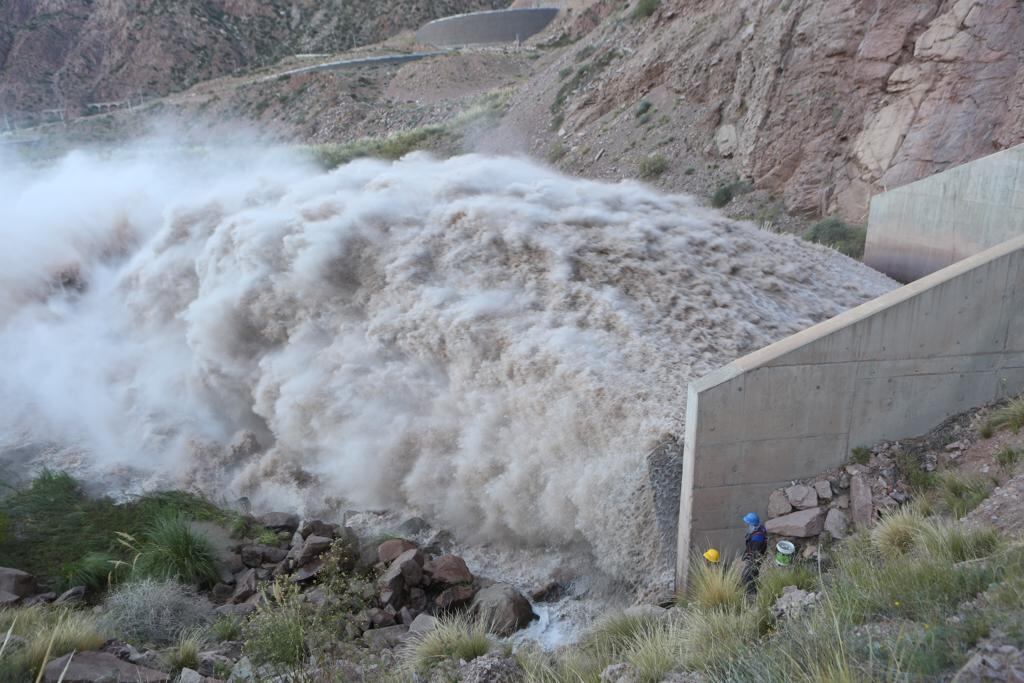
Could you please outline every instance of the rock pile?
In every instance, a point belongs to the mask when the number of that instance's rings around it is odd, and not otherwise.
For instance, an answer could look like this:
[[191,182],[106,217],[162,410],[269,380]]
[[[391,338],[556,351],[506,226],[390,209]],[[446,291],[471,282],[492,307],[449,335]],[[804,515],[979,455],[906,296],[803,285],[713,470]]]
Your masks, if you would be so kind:
[[816,558],[821,540],[842,540],[856,529],[871,528],[879,514],[896,509],[909,499],[908,485],[901,475],[896,463],[896,454],[900,449],[900,443],[881,443],[871,450],[865,464],[852,463],[809,480],[798,482],[771,492],[768,500],[766,529],[773,538],[771,548],[778,539],[788,539],[801,548],[804,558]]

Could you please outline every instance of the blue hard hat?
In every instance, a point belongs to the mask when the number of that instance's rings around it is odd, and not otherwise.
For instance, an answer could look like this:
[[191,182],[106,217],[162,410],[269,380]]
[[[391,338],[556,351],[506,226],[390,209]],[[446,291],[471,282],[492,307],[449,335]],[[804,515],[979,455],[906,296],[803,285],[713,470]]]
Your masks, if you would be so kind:
[[751,526],[758,526],[760,523],[760,518],[755,512],[751,512],[746,514],[743,518],[743,522]]

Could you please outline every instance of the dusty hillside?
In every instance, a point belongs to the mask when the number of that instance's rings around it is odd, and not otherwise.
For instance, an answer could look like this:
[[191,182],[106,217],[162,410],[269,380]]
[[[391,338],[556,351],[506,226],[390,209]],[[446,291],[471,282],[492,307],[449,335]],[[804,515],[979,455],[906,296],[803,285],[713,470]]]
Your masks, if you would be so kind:
[[1024,141],[1024,6],[1017,0],[760,0],[740,4],[726,0],[663,0],[649,17],[639,17],[616,1],[602,0],[577,9],[566,21],[563,41],[575,39],[601,16],[604,20],[522,88],[505,125],[509,133],[529,132],[529,146],[539,154],[551,149],[553,136],[542,131],[553,128],[567,149],[563,164],[578,172],[597,175],[628,173],[645,154],[662,153],[671,160],[662,182],[671,188],[722,182],[741,175],[766,193],[783,198],[787,211],[807,215],[838,212],[850,220],[863,220],[870,194]]
[[174,0],[3,0],[0,4],[0,108],[25,112],[68,106],[75,109],[84,103],[165,94],[186,85],[255,65],[265,64],[290,54],[308,52],[335,52],[385,39],[399,31],[414,28],[431,19],[453,13],[506,6],[508,0],[396,0],[368,2],[301,0]]

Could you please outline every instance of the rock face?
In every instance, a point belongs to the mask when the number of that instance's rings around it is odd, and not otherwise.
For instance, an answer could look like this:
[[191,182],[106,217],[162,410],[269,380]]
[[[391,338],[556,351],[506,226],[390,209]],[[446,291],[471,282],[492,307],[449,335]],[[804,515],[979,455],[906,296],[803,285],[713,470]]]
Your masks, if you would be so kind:
[[[794,0],[711,1],[665,4],[628,41],[618,37],[608,21],[581,40],[577,50],[614,47],[629,56],[618,60],[569,98],[561,126],[567,137],[599,150],[607,142],[590,131],[596,121],[625,102],[665,95],[663,111],[676,111],[687,123],[680,148],[703,150],[733,159],[735,174],[784,199],[787,210],[799,214],[839,213],[847,221],[864,222],[872,193],[903,184],[1024,141],[1024,18],[1017,0]],[[550,99],[536,105],[524,98],[512,108],[549,107]],[[608,154],[607,167],[617,164],[616,154]],[[599,176],[606,167],[585,169]]]
[[797,511],[768,521],[765,526],[769,533],[780,536],[803,538],[819,535],[822,531],[826,513],[824,508],[815,507],[810,509]]
[[491,631],[497,635],[508,636],[525,627],[536,617],[528,600],[513,587],[507,584],[496,583],[479,591],[474,598],[470,611],[488,624]]
[[44,676],[45,683],[57,683],[67,664],[68,668],[63,678],[63,683],[95,683],[102,681],[109,683],[154,683],[171,681],[171,677],[165,673],[132,664],[106,652],[80,652],[64,656],[52,661],[45,667]]

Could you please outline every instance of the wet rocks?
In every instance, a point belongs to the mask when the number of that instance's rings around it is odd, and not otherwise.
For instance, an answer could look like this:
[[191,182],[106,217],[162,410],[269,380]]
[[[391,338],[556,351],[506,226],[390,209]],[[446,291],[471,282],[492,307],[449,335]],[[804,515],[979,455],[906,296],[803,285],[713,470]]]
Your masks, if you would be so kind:
[[443,585],[453,585],[472,582],[473,576],[462,558],[454,555],[444,555],[426,564],[424,568],[427,574],[431,576],[433,582]]
[[387,564],[391,562],[400,555],[408,550],[417,548],[416,544],[404,539],[390,539],[378,545],[377,552],[378,561]]
[[496,583],[479,591],[473,599],[470,612],[483,620],[494,634],[508,636],[525,627],[533,620],[537,618],[528,600],[511,585]]

